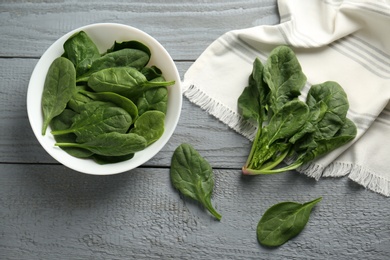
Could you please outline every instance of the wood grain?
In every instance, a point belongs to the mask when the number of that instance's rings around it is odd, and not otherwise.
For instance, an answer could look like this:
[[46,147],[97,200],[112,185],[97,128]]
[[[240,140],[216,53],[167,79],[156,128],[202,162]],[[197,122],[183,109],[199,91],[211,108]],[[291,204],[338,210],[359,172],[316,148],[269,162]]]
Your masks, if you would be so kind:
[[[169,169],[140,168],[129,172],[112,176],[93,176],[76,173],[64,167],[55,165],[19,165],[2,165],[0,200],[0,259],[152,259],[156,258],[173,259],[384,259],[388,256],[390,231],[383,223],[387,223],[390,207],[385,198],[365,190],[346,179],[328,179],[318,182],[298,174],[287,174],[250,178],[243,178],[238,170],[215,170],[216,184],[212,202],[223,218],[219,223],[198,204],[179,195],[169,182]],[[315,208],[307,226],[301,234],[283,246],[275,249],[266,248],[257,244],[255,229],[260,217],[269,206],[280,201],[291,200],[305,202],[320,195],[324,198]]]
[[276,24],[279,20],[276,14],[276,0],[255,1],[229,0],[208,1],[196,2],[187,0],[183,1],[69,1],[56,0],[48,2],[34,1],[7,1],[0,2],[0,35],[3,35],[0,39],[0,56],[11,57],[38,57],[57,39],[66,33],[81,26],[93,23],[110,22],[120,23],[136,27],[148,33],[157,39],[172,55],[174,59],[187,60],[195,60],[207,46],[219,36],[230,30],[255,26],[261,24]]

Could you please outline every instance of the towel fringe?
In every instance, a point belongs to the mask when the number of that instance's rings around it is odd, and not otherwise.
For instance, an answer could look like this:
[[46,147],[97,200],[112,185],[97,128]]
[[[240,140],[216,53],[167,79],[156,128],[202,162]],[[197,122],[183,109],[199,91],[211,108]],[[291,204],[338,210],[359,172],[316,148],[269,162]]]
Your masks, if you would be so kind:
[[353,165],[352,168],[351,172],[349,176],[350,179],[360,184],[366,188],[388,197],[390,196],[390,181],[385,179],[385,178],[379,176],[367,169],[359,165]]
[[197,105],[221,121],[240,134],[252,141],[254,139],[257,129],[258,128],[246,120],[245,120],[238,114],[234,112],[219,102],[211,98],[195,86],[196,85],[191,84],[183,89],[183,94],[193,103]]
[[339,177],[348,176],[348,178],[357,183],[368,189],[385,196],[390,197],[390,181],[384,178],[377,175],[371,171],[367,169],[362,166],[348,163],[338,162],[334,162],[324,168],[324,167],[314,163],[310,163],[306,165],[299,167],[297,171],[310,177],[314,178],[318,181],[322,177]]
[[302,173],[308,176],[317,180],[319,180],[322,175],[324,168],[321,166],[317,164],[312,163],[308,163],[296,169],[299,173]]

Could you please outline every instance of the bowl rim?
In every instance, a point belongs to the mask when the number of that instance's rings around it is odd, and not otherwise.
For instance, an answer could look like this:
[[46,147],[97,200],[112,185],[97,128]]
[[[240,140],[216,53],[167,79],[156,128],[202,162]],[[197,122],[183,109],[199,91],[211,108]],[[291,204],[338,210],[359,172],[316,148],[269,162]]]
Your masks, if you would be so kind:
[[[63,165],[69,168],[82,173],[94,175],[109,175],[116,174],[128,171],[138,167],[151,159],[164,147],[171,137],[175,130],[179,121],[182,107],[182,92],[180,76],[176,66],[172,58],[165,48],[154,38],[146,32],[132,26],[118,23],[92,23],[72,30],[62,36],[50,45],[42,55],[35,66],[31,75],[27,91],[27,113],[30,125],[39,143],[50,156]],[[117,29],[117,31],[130,32],[134,34],[133,36],[122,40],[138,40],[151,47],[151,60],[148,65],[150,65],[157,61],[152,51],[158,50],[159,55],[164,61],[164,67],[169,67],[169,73],[166,73],[168,69],[161,68],[164,74],[170,74],[169,80],[175,80],[175,84],[168,88],[168,108],[165,123],[165,129],[163,135],[154,143],[149,146],[144,150],[136,153],[132,159],[117,163],[101,165],[90,159],[82,159],[71,156],[60,148],[54,146],[54,137],[49,133],[50,127],[45,136],[42,136],[41,131],[42,126],[37,118],[37,112],[42,118],[41,101],[42,90],[40,91],[38,99],[36,91],[37,85],[43,90],[43,85],[35,82],[41,82],[47,76],[43,69],[47,70],[52,61],[59,56],[63,49],[62,45],[70,36],[82,30],[91,33],[103,29]],[[100,51],[108,49],[99,45],[99,42],[95,42]],[[118,39],[111,39],[111,44]],[[139,39],[147,40],[147,44]],[[59,55],[53,55],[54,53]]]

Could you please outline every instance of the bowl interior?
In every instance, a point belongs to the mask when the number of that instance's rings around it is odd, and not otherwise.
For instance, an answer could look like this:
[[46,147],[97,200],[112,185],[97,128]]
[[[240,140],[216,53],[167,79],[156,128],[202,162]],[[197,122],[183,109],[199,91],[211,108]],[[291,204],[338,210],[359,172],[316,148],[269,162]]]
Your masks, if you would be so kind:
[[[157,154],[167,142],[173,133],[178,122],[181,110],[182,102],[182,96],[180,84],[180,77],[176,67],[171,57],[162,45],[149,35],[133,27],[120,24],[104,23],[100,24],[94,24],[85,26],[72,31],[63,36],[51,45],[39,60],[34,69],[29,83],[27,95],[27,107],[28,117],[33,131],[36,137],[44,149],[56,160],[62,164],[74,170],[88,174],[101,175],[115,174],[133,169],[143,164]],[[63,54],[63,43],[72,35],[81,30],[85,31],[98,47],[101,53],[105,52],[115,41],[119,42],[133,40],[140,41],[149,47],[151,51],[151,59],[148,65],[157,65],[163,72],[164,77],[168,80],[175,80],[175,84],[168,88],[168,104],[165,122],[165,131],[161,138],[144,150],[136,153],[134,157],[130,160],[118,163],[103,165],[99,165],[91,159],[79,159],[68,154],[61,149],[54,146],[55,142],[54,138],[50,133],[51,129],[48,128],[46,135],[42,136],[41,131],[43,120],[43,116],[41,108],[41,98],[47,71],[53,60]]]

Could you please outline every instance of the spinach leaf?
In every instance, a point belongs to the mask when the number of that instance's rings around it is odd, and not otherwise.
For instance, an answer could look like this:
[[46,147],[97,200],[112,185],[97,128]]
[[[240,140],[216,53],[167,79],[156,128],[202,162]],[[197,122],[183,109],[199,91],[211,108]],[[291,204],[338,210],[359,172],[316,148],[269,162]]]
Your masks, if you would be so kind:
[[268,141],[267,147],[277,140],[289,138],[294,135],[297,131],[301,129],[306,122],[309,114],[309,109],[307,105],[303,102],[298,100],[294,100],[285,104],[274,114],[266,127],[268,135],[267,137]]
[[261,128],[267,114],[266,107],[268,96],[269,91],[268,86],[264,83],[263,78],[263,66],[260,60],[257,57],[253,63],[253,69],[251,74],[249,78],[249,86],[246,87],[240,96],[238,100],[238,107],[243,118],[249,120],[253,120],[258,123],[259,128]]
[[311,149],[307,149],[306,152],[302,154],[295,164],[299,163],[301,165],[305,163],[309,162],[319,157],[328,153],[333,150],[342,146],[346,144],[355,138],[357,133],[357,128],[353,121],[347,118],[344,124],[334,136],[329,138],[323,139],[315,140],[316,146]]
[[82,94],[79,91],[75,93],[69,101],[67,107],[78,113],[81,113],[84,109],[84,105],[87,103],[92,101],[92,99]]
[[141,115],[147,111],[152,110],[162,111],[165,115],[167,110],[168,96],[168,91],[166,87],[159,87],[157,88],[149,89],[142,93],[142,96],[138,98],[137,104],[138,110],[139,115]]
[[49,126],[50,122],[54,117],[60,115],[65,108],[68,102],[76,92],[76,82],[75,84],[76,74],[75,69],[72,63],[68,59],[61,57],[56,58],[50,66],[45,80],[44,87],[42,95],[42,104],[43,120],[42,135],[45,135],[47,127]]
[[144,67],[140,72],[145,76],[148,81],[152,80],[162,76],[162,72],[158,67],[154,66],[150,67]]
[[117,163],[132,159],[133,158],[135,154],[133,153],[131,153],[127,155],[117,156],[106,156],[95,154],[92,157],[93,160],[99,164],[103,165],[108,164]]
[[[62,130],[68,129],[71,126],[72,122],[72,118],[77,115],[77,113],[69,109],[65,109],[61,114],[57,116],[51,121],[50,125],[53,131]],[[80,148],[62,148],[64,151],[71,155],[75,157],[82,158],[87,158],[93,155],[93,153],[87,150]],[[56,143],[57,142],[76,142],[77,135],[70,133],[68,134],[61,135],[55,136]]]
[[131,67],[136,70],[140,70],[149,62],[150,56],[146,53],[140,50],[134,49],[123,49],[113,52],[109,53],[97,59],[92,63],[88,72],[84,74],[77,78],[77,82],[88,81],[90,75],[101,70],[109,68],[122,67]]
[[221,216],[213,207],[211,203],[211,197],[214,186],[214,180],[213,171],[209,163],[189,144],[181,144],[174,152],[171,163],[170,176],[173,186],[183,194],[201,203],[217,220],[221,220]]
[[109,53],[124,49],[133,49],[140,50],[146,53],[149,57],[151,56],[151,52],[149,48],[144,44],[138,41],[127,41],[119,42],[115,41],[111,48],[110,47],[107,51],[107,53]]
[[69,129],[53,131],[51,132],[54,136],[64,134],[73,133],[77,135],[77,141],[82,143],[91,140],[104,133],[114,132],[123,133],[127,132],[132,122],[132,118],[125,110],[114,105],[112,103],[95,101],[84,104],[84,110],[73,118],[73,123]]
[[135,133],[145,138],[148,146],[157,140],[162,136],[164,132],[165,114],[159,111],[148,111],[144,113],[135,121],[134,126],[135,127],[131,129],[131,133]]
[[110,132],[99,135],[95,138],[83,143],[56,143],[55,145],[62,148],[69,147],[74,147],[79,148],[86,149],[96,154],[106,156],[125,156],[142,150],[146,148],[146,142],[145,138],[133,133],[124,134],[116,132]]
[[115,93],[111,92],[103,92],[97,93],[84,90],[80,92],[87,97],[92,99],[96,101],[101,101],[110,102],[123,109],[130,115],[133,121],[134,122],[138,116],[138,109],[136,105],[129,99],[125,97]]
[[123,95],[126,97],[131,98],[132,96],[136,96],[149,89],[164,86],[174,85],[174,81],[162,82],[148,81],[144,75],[140,72],[134,68],[130,67],[119,67],[117,68],[110,68],[99,71],[91,75],[88,81],[88,86],[97,92],[112,92]]
[[323,199],[321,197],[312,201],[302,204],[294,202],[283,202],[273,206],[266,211],[260,220],[257,227],[257,234],[258,242],[263,245],[272,247],[279,246],[296,236],[304,229],[309,219],[313,207]]
[[345,121],[346,117],[349,107],[347,96],[345,92],[341,86],[335,82],[329,81],[317,85],[313,85],[310,89],[307,97],[306,102],[310,108],[316,107],[319,102],[323,102],[326,106],[326,109],[323,113],[323,115],[319,121],[315,124],[316,130],[314,133],[315,138],[319,138],[322,139],[334,136],[337,131],[341,128]]
[[279,46],[272,50],[264,67],[264,80],[270,89],[270,102],[269,106],[274,113],[282,107],[285,103],[298,97],[306,82],[306,77],[303,73],[299,62],[296,57],[294,52],[288,46]]
[[101,56],[98,49],[96,45],[84,31],[79,31],[81,32],[76,33],[69,38],[63,45],[64,51],[65,49],[64,57],[66,57],[74,64],[76,71],[76,76],[79,76],[87,72],[94,60],[98,59]]

